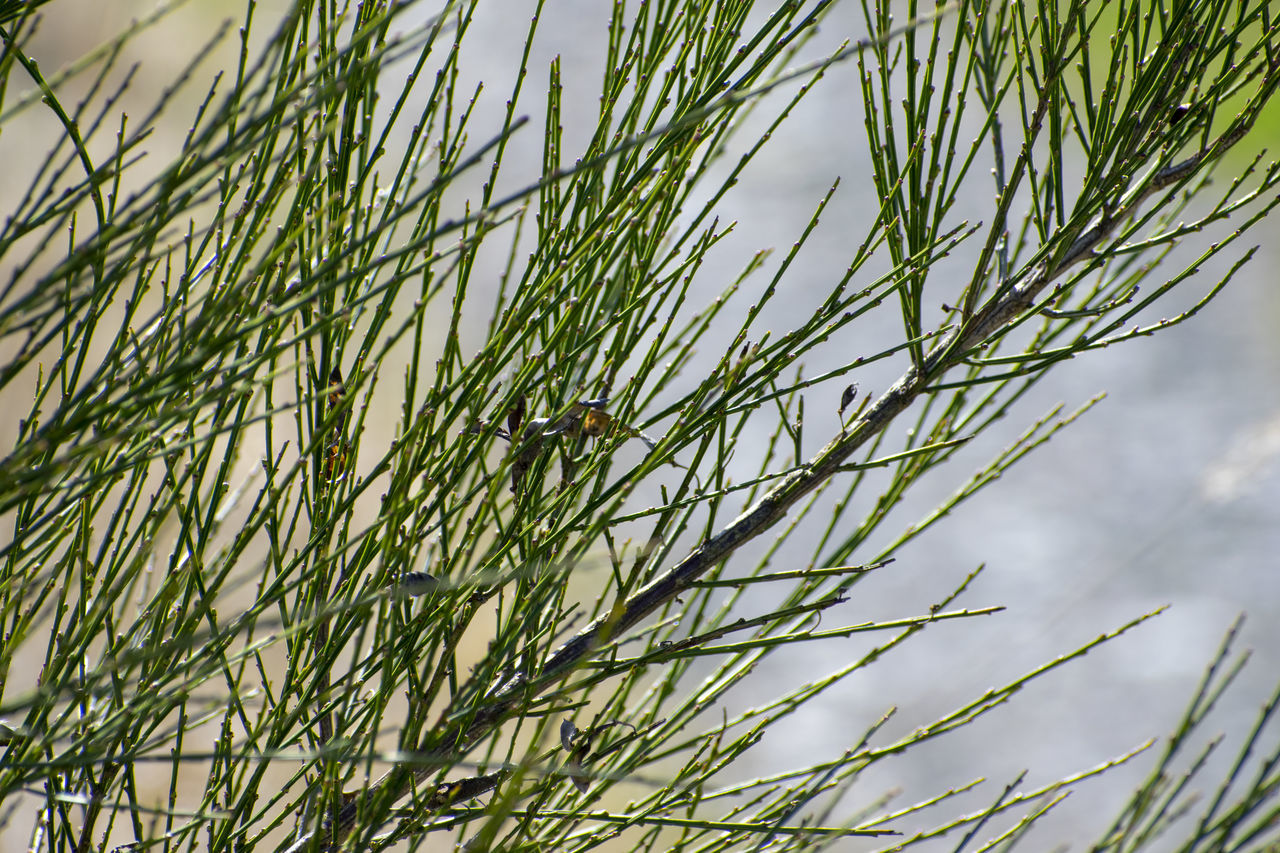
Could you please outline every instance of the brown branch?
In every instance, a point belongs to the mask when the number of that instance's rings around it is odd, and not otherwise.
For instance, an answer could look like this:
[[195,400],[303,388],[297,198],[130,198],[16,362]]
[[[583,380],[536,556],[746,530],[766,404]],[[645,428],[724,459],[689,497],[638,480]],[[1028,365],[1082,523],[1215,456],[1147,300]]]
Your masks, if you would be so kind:
[[496,717],[483,712],[468,729],[466,741],[470,742],[477,729],[506,714],[512,699],[555,682],[618,633],[633,626],[685,590],[706,571],[783,518],[793,505],[840,470],[846,459],[884,429],[919,396],[927,384],[959,363],[964,353],[980,344],[1009,322],[1031,308],[1040,292],[1074,265],[1091,257],[1097,246],[1111,234],[1120,222],[1150,195],[1189,176],[1211,154],[1217,157],[1247,133],[1247,126],[1232,129],[1214,146],[1156,174],[1144,191],[1113,216],[1102,219],[1072,244],[1061,262],[1051,270],[1043,268],[977,312],[969,324],[948,334],[926,357],[922,371],[912,367],[845,433],[837,436],[804,465],[778,483],[746,511],[672,568],[629,597],[619,617],[604,616],[586,627],[554,653],[534,683],[520,676],[498,691],[488,708],[504,708]]
[[[1205,161],[1219,157],[1246,134],[1253,121],[1244,119],[1204,150],[1155,174],[1143,189],[1113,212],[1104,215],[1073,242],[1056,266],[1035,268],[1021,281],[1001,290],[960,327],[947,334],[924,359],[921,368],[913,365],[848,429],[834,438],[806,463],[785,477],[749,508],[671,568],[631,595],[620,608],[588,625],[554,652],[537,675],[519,674],[497,688],[488,701],[465,720],[428,734],[419,754],[429,757],[424,764],[397,766],[342,809],[334,825],[326,828],[320,850],[342,840],[353,828],[360,801],[391,792],[396,800],[438,771],[439,763],[466,752],[518,709],[526,698],[537,695],[571,674],[597,650],[690,588],[699,578],[738,549],[782,520],[795,504],[841,470],[847,459],[892,423],[933,382],[963,360],[965,354],[1030,309],[1047,286],[1077,264],[1093,257],[1096,249],[1124,219],[1153,194],[1192,175]],[[311,840],[308,836],[291,850],[306,850]]]

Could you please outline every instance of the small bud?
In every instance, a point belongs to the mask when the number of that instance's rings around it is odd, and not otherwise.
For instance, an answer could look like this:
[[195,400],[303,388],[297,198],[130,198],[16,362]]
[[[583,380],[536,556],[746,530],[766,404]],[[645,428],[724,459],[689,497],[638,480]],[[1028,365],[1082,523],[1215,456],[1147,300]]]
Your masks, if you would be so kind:
[[402,575],[399,582],[399,587],[411,596],[423,595],[434,590],[438,583],[437,577],[425,572],[409,572]]
[[839,414],[842,415],[855,398],[858,391],[858,387],[857,383],[853,383],[845,388],[842,394],[839,410]]
[[565,719],[560,726],[560,737],[563,748],[567,751],[572,750],[573,746],[573,741],[579,732],[571,720]]

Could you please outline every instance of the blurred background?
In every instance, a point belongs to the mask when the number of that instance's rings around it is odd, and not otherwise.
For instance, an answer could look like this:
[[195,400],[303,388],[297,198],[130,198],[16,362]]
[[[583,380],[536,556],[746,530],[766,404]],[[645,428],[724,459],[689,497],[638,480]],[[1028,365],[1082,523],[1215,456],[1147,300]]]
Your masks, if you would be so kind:
[[[1136,617],[1166,605],[1164,614],[1032,685],[1012,702],[961,731],[873,767],[849,796],[850,813],[897,788],[899,808],[985,776],[987,785],[936,812],[935,818],[982,809],[1024,769],[1027,788],[1093,767],[1171,730],[1233,619],[1246,614],[1241,643],[1254,657],[1206,730],[1228,735],[1205,780],[1221,778],[1280,675],[1280,296],[1275,285],[1280,257],[1280,217],[1275,214],[1158,308],[1165,317],[1194,303],[1248,246],[1261,245],[1256,257],[1208,307],[1189,323],[1060,365],[1000,424],[915,490],[884,530],[893,534],[916,522],[1057,402],[1072,410],[1104,391],[1106,400],[897,555],[897,562],[856,584],[849,603],[833,616],[840,624],[921,614],[982,563],[987,567],[958,606],[1005,605],[1006,611],[987,618],[940,623],[774,729],[735,772],[745,776],[776,772],[841,752],[892,706],[899,710],[880,735],[885,743]],[[837,176],[842,184],[784,282],[788,292],[768,315],[769,326],[785,332],[826,296],[870,226],[879,199],[869,199],[861,96],[853,62],[833,68],[799,106],[721,205],[720,217],[738,224],[717,251],[722,267],[701,270],[704,301],[714,297],[758,249],[787,250]],[[543,10],[522,108],[531,117],[503,167],[513,187],[536,178],[541,158],[541,91],[549,61],[560,56],[565,84],[565,150],[580,150],[594,125],[609,3],[561,0]],[[482,6],[464,42],[463,74],[486,85],[471,125],[474,141],[498,128],[535,3],[507,0]],[[191,0],[129,45],[130,60],[143,63],[124,109],[141,115],[218,24],[242,11],[218,0]],[[54,0],[30,49],[47,73],[82,56],[148,9],[124,0]],[[1030,847],[1043,850],[1064,841],[1077,849],[1103,831],[1153,760],[1141,755],[1129,765],[1082,785],[1045,820]],[[870,647],[870,639],[784,649],[736,700],[746,707],[845,665]],[[1,137],[0,200],[14,199],[58,128],[39,108],[23,111]],[[892,309],[833,347],[829,363],[809,362],[808,375],[892,343],[900,330]],[[867,33],[859,5],[845,2],[830,15],[804,56],[815,58]],[[202,84],[167,113],[149,149],[161,164],[180,143]],[[839,390],[822,388],[806,396],[814,451],[835,430]],[[952,217],[976,222],[990,215],[993,185],[973,178],[975,188]],[[904,369],[902,360],[887,360],[853,376],[866,393],[885,389]],[[737,139],[750,143],[796,88],[788,86],[761,105]],[[1174,274],[1203,251],[1212,237],[1195,236],[1153,275]],[[1232,152],[1241,165],[1280,136],[1275,122]],[[754,470],[750,442],[764,443],[770,432],[764,421],[738,454],[743,473]],[[27,841],[27,827],[0,827],[0,849],[17,849]],[[480,334],[491,295],[475,292],[474,332]],[[257,3],[260,26],[286,4]],[[2,422],[0,436],[11,443],[17,423]],[[229,43],[206,71],[235,55]],[[25,401],[0,401],[6,411],[25,411]],[[957,252],[956,270],[969,269],[967,253]],[[867,842],[848,842],[847,850],[879,848]],[[30,88],[16,71],[9,86]],[[707,369],[719,353],[706,349]]]

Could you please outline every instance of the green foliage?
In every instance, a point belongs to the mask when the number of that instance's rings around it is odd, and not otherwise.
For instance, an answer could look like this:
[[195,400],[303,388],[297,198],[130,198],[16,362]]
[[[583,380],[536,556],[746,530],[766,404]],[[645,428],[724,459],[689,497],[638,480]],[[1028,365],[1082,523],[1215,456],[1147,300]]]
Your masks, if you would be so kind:
[[[63,129],[22,196],[4,200],[0,388],[29,407],[0,463],[0,616],[1,820],[35,826],[36,849],[325,850],[424,846],[442,836],[476,850],[817,849],[854,835],[905,846],[946,835],[960,849],[1010,849],[1071,785],[1130,756],[1030,792],[1011,785],[985,809],[896,835],[959,792],[929,793],[914,806],[853,811],[843,796],[868,766],[972,722],[1039,678],[1132,625],[1083,645],[894,742],[873,719],[845,753],[782,775],[744,780],[728,771],[776,723],[935,623],[994,612],[953,606],[969,581],[919,617],[831,627],[855,583],[1075,417],[1051,411],[928,517],[870,546],[908,490],[1001,417],[1058,362],[1176,324],[1196,313],[1253,253],[1246,251],[1184,311],[1153,323],[1143,318],[1276,205],[1280,166],[1229,160],[1280,84],[1280,36],[1265,2],[957,3],[929,9],[863,1],[867,38],[814,62],[806,58],[831,1],[613,4],[594,124],[580,150],[566,142],[561,62],[531,63],[541,13],[532,19],[512,92],[464,88],[465,45],[477,3],[455,1],[424,21],[417,3],[298,2],[276,22],[250,1],[242,21],[214,33],[146,114],[125,116],[117,104],[135,82],[117,63],[161,12],[51,77],[27,48],[37,2],[0,4],[0,132],[43,110]],[[704,279],[727,232],[717,207],[777,127],[833,66],[858,70],[878,214],[806,321],[782,334],[760,330],[836,185],[807,221],[777,225],[795,243],[779,264],[754,255],[712,301]],[[1128,851],[1177,834],[1188,851],[1277,843],[1277,754],[1244,753],[1209,804],[1195,804],[1177,758],[1237,669],[1225,646],[1151,775],[1094,849]],[[868,632],[885,637],[868,655],[760,706],[727,713],[716,705],[779,648]],[[773,433],[753,477],[735,483],[725,469],[749,424]],[[885,350],[850,353],[850,329],[887,313],[902,335]],[[1156,263],[1232,215],[1234,226],[1178,271],[1157,273]],[[804,453],[805,399],[842,418],[817,454]],[[901,379],[878,397],[855,388],[860,369],[885,358],[901,366]],[[790,534],[828,488],[836,506],[821,535],[804,542]],[[143,153],[160,119],[189,128],[171,159]],[[957,199],[995,192],[981,224],[957,218]],[[842,365],[815,376],[796,370],[804,357],[838,352]],[[484,97],[507,101],[496,127],[473,119]],[[544,140],[535,175],[510,164]],[[767,530],[779,535],[763,552],[738,553]],[[762,613],[750,592],[764,585],[778,605]],[[1273,701],[1249,742],[1267,735]]]

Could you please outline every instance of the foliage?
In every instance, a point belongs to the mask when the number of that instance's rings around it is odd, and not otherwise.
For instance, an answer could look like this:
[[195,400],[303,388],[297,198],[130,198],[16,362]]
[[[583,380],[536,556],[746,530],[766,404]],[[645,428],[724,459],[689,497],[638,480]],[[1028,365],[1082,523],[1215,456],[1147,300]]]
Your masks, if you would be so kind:
[[[1034,791],[1010,786],[986,808],[896,836],[955,790],[904,807],[852,809],[845,794],[868,766],[958,728],[1006,702],[1025,685],[1131,627],[1101,637],[892,742],[875,719],[842,755],[782,775],[744,780],[729,772],[767,729],[935,623],[995,611],[953,608],[962,586],[920,617],[829,627],[859,580],[1075,417],[1050,412],[923,521],[871,545],[909,489],[1002,417],[1058,363],[1192,317],[1251,255],[1248,249],[1181,314],[1146,319],[1276,204],[1277,165],[1230,160],[1280,83],[1280,37],[1265,2],[957,3],[932,8],[863,2],[867,38],[814,61],[809,48],[832,0],[613,3],[594,125],[580,151],[566,144],[561,63],[531,64],[543,7],[532,20],[512,92],[463,89],[464,45],[478,3],[453,1],[424,21],[421,3],[297,1],[270,25],[256,4],[193,53],[189,67],[141,118],[119,112],[135,75],[116,66],[163,10],[53,76],[27,50],[39,2],[1,5],[0,125],[46,110],[63,130],[21,198],[8,199],[0,249],[9,276],[0,293],[1,387],[31,400],[0,466],[0,510],[10,533],[0,552],[0,710],[9,722],[0,749],[1,821],[35,821],[34,849],[375,849],[424,846],[443,836],[476,849],[580,851],[615,840],[629,849],[817,849],[855,835],[908,846],[945,835],[961,849],[1010,849],[1072,784],[1115,762]],[[830,69],[855,67],[861,84],[877,216],[805,323],[780,334],[763,328],[833,188],[776,264],[760,253],[706,305],[706,272],[728,231],[716,209],[777,127]],[[1237,849],[1276,840],[1278,754],[1243,755],[1210,803],[1196,804],[1178,757],[1237,669],[1225,645],[1151,775],[1094,849],[1128,851],[1180,832],[1181,848]],[[836,673],[730,716],[721,701],[777,649],[866,632],[886,639]],[[848,351],[853,329],[900,322],[898,342],[813,376],[795,370],[802,358]],[[752,476],[734,481],[727,465],[748,426],[764,423],[774,435]],[[1178,271],[1157,273],[1157,262],[1232,216],[1234,226]],[[840,415],[817,454],[803,453],[806,399]],[[144,155],[159,120],[179,112],[188,131],[172,158]],[[882,359],[901,365],[902,377],[878,397],[858,388],[859,371]],[[527,118],[527,73],[547,74],[541,128]],[[808,542],[792,535],[828,490],[832,516]],[[957,199],[995,190],[982,223],[960,220]],[[507,98],[500,126],[475,126],[479,98]],[[509,164],[544,139],[536,175]],[[697,346],[720,353],[711,371],[694,371]],[[777,607],[762,612],[751,592],[767,585]],[[743,548],[766,531],[782,532],[763,552]],[[1248,743],[1266,737],[1272,701]],[[213,76],[230,39],[236,60]]]

